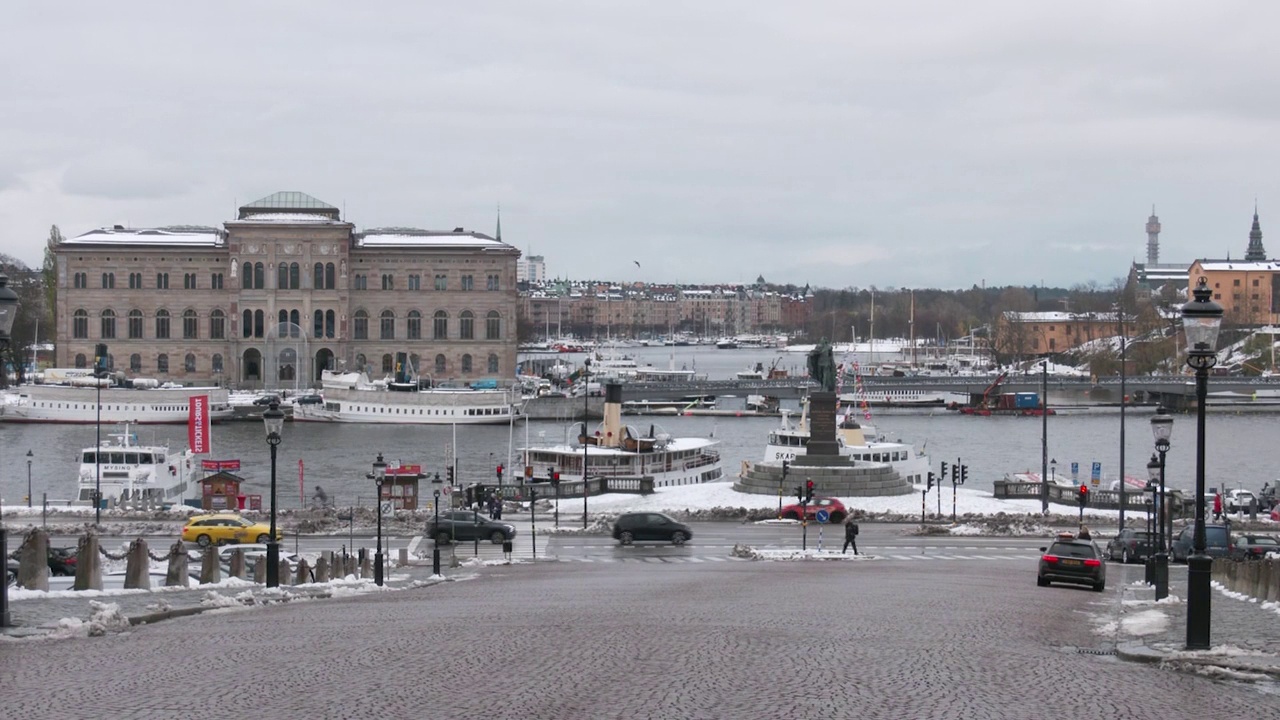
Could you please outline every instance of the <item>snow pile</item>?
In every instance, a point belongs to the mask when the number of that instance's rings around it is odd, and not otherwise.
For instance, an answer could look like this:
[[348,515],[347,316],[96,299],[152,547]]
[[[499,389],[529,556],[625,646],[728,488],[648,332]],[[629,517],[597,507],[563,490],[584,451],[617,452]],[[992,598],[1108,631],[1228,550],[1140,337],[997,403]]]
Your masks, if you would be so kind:
[[103,636],[109,632],[124,632],[130,628],[130,621],[121,611],[119,605],[114,603],[104,603],[96,601],[90,601],[90,615],[88,623],[88,636],[93,637]]
[[864,554],[856,555],[844,554],[833,551],[819,551],[815,549],[804,550],[792,549],[761,549],[742,544],[736,544],[730,552],[730,556],[739,558],[755,560],[792,561],[868,560],[874,558]]
[[1131,614],[1122,618],[1120,622],[1120,631],[1133,636],[1145,636],[1163,633],[1167,628],[1169,620],[1168,616],[1162,610],[1150,609]]
[[590,517],[588,526],[584,528],[575,525],[565,524],[538,529],[538,534],[553,535],[608,535],[612,533],[612,527],[617,515],[612,513],[602,513]]
[[242,604],[236,598],[209,590],[201,601],[200,606],[208,608],[217,608],[238,607]]

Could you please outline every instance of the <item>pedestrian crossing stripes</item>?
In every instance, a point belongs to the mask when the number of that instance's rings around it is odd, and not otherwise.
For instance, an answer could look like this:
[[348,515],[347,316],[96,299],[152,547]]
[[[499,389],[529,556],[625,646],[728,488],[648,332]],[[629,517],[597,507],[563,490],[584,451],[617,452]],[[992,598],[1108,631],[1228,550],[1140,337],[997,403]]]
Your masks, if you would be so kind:
[[[587,564],[632,563],[661,564],[687,564],[737,562],[749,561],[751,559],[728,556],[651,556],[629,557],[585,556],[558,556],[553,558],[540,558],[557,560],[562,562]],[[904,561],[1027,561],[1039,559],[1039,555],[1005,556],[895,554],[863,554],[870,559]]]

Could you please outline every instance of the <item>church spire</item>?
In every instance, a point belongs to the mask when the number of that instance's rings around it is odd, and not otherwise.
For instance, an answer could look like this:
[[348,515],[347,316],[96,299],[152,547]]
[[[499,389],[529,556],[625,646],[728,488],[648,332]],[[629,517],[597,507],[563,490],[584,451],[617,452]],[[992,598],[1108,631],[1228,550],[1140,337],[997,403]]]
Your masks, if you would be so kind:
[[1251,262],[1262,262],[1266,261],[1267,257],[1262,241],[1262,234],[1255,200],[1255,211],[1253,217],[1251,230],[1249,234],[1249,243],[1244,260]]
[[500,203],[497,208],[497,218],[495,238],[496,240],[500,241],[502,240],[501,231],[501,224],[500,207]]

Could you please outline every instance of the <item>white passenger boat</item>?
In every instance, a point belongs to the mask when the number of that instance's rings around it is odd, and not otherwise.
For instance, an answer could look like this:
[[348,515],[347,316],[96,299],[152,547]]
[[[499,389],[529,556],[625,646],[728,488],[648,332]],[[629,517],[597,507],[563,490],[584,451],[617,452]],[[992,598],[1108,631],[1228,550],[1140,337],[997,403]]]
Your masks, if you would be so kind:
[[[132,387],[103,387],[100,391],[92,385],[24,385],[13,388],[4,394],[0,421],[8,422],[106,424],[128,423],[143,424],[178,424],[188,422],[191,396],[208,396],[210,421],[229,419],[235,413],[229,403],[228,389],[216,387],[147,386],[145,381],[135,380]],[[101,410],[99,419],[99,395],[101,400]]]
[[518,414],[522,398],[519,387],[510,389],[461,387],[457,388],[432,387],[420,390],[418,383],[395,382],[388,380],[370,381],[365,373],[335,373],[326,370],[322,374],[323,402],[314,404],[297,404],[292,412],[295,421],[391,424],[507,424]]
[[[859,462],[885,463],[890,465],[905,479],[916,484],[925,483],[930,467],[929,457],[922,451],[917,451],[911,444],[890,440],[876,431],[873,426],[860,424],[849,413],[837,425],[836,437],[840,454]],[[810,435],[807,416],[807,402],[798,423],[793,423],[787,410],[782,411],[781,426],[769,434],[764,455],[764,462],[778,462],[792,459],[805,454]]]
[[167,445],[138,445],[136,434],[126,422],[120,432],[113,433],[100,446],[84,448],[81,452],[74,505],[93,505],[94,490],[100,485],[102,498],[108,502],[157,508],[170,505],[180,505],[189,496],[194,496],[200,466],[191,450],[172,452]]
[[655,425],[649,425],[647,433],[633,426],[623,425],[621,421],[621,385],[607,384],[605,390],[604,420],[597,430],[588,435],[585,424],[578,425],[578,442],[544,447],[529,447],[522,450],[524,466],[532,468],[536,478],[545,478],[551,469],[560,472],[568,479],[583,477],[584,444],[588,477],[623,478],[652,477],[655,488],[719,481],[724,477],[716,441],[704,438],[673,438]]

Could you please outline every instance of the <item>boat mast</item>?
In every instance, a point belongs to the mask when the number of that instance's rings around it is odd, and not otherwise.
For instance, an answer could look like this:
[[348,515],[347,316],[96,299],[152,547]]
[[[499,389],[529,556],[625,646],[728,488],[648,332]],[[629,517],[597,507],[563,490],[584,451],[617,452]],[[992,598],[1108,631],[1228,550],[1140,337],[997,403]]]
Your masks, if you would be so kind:
[[874,351],[874,337],[875,299],[874,288],[871,289],[871,304],[869,330],[869,356],[868,361],[874,369],[876,361]]
[[909,329],[912,357],[912,367],[917,366],[917,361],[916,346],[914,332],[914,290],[912,290],[910,296],[910,306]]

